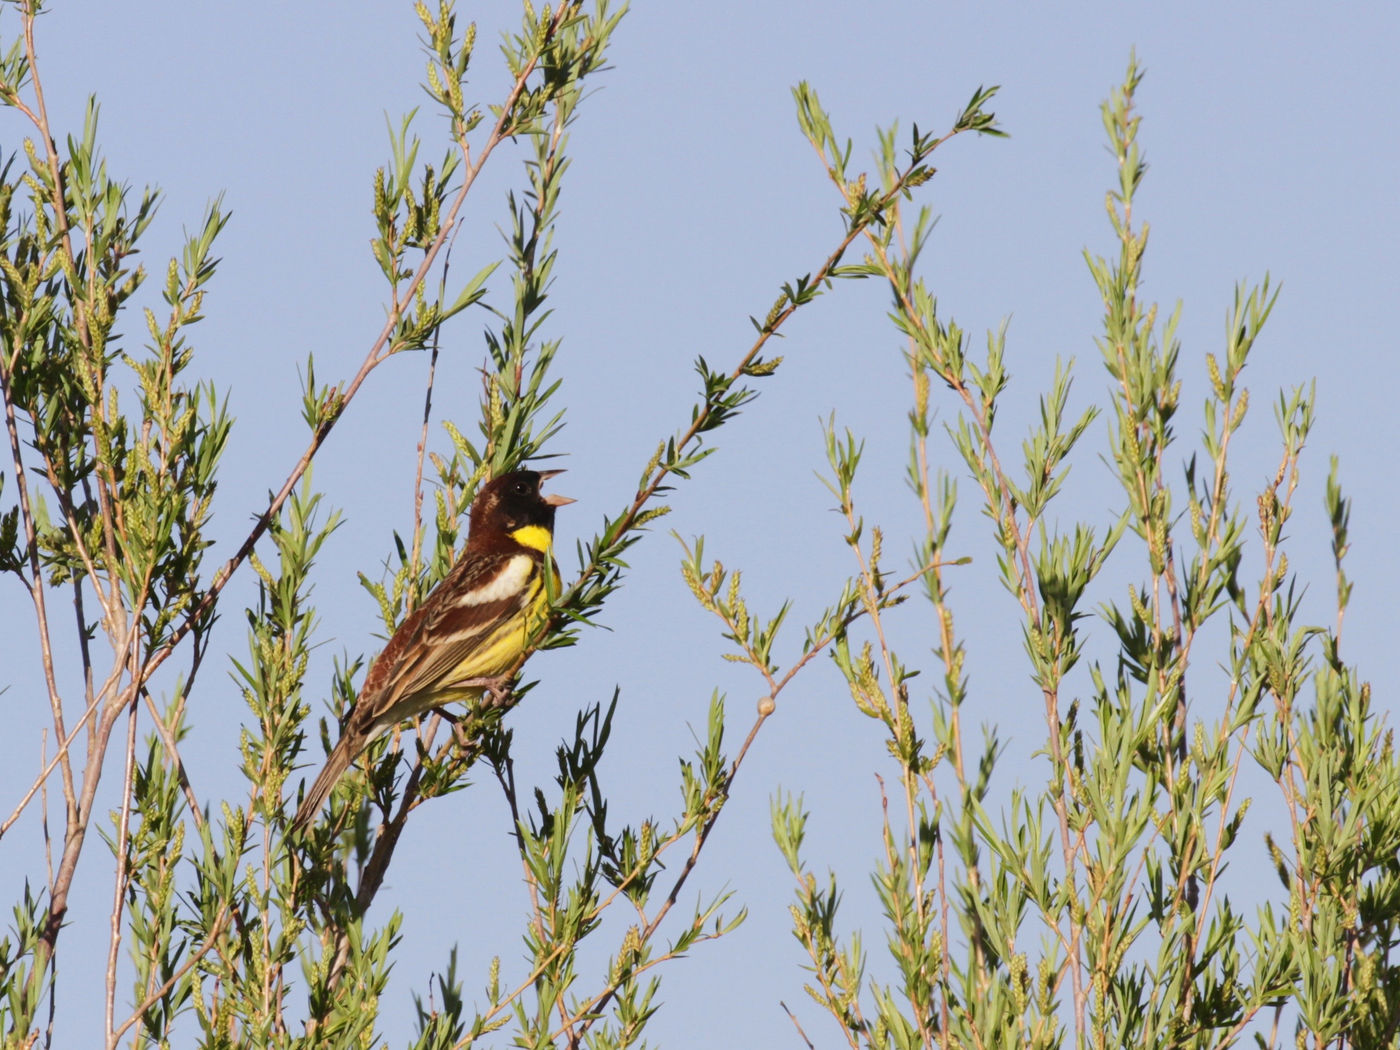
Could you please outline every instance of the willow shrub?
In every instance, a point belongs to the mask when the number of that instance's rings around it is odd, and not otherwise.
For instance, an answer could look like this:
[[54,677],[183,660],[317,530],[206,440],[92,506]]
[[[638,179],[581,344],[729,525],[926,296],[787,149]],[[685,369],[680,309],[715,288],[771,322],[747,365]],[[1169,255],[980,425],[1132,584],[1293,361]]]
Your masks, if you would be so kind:
[[[511,82],[502,98],[473,102],[467,79],[477,37],[448,4],[416,7],[427,54],[425,89],[448,129],[434,162],[407,118],[394,128],[370,195],[387,316],[354,376],[324,384],[311,357],[303,368],[305,443],[236,551],[213,559],[207,531],[232,418],[222,392],[188,377],[225,211],[217,200],[160,275],[163,311],[146,310],[140,350],[117,334],[147,273],[136,257],[158,202],[110,173],[99,149],[96,100],[76,133],[51,127],[35,55],[36,0],[23,0],[0,54],[0,97],[21,147],[0,166],[0,376],[9,464],[0,475],[0,566],[39,643],[20,658],[49,711],[37,769],[10,764],[12,802],[0,834],[42,820],[50,835],[0,945],[0,1025],[11,1045],[68,1044],[101,1011],[105,1045],[340,1046],[371,1044],[398,939],[398,915],[368,924],[406,822],[424,800],[490,775],[507,799],[526,882],[525,955],[509,944],[484,975],[484,1000],[468,1007],[454,958],[422,993],[414,1046],[640,1044],[666,962],[736,928],[745,912],[724,893],[683,895],[749,750],[793,676],[832,656],[859,712],[884,725],[894,772],[873,874],[896,980],[866,979],[861,945],[838,930],[836,882],[818,883],[803,851],[804,808],[784,795],[773,806],[775,836],[796,877],[795,934],[811,955],[810,991],[852,1046],[1215,1046],[1290,1023],[1304,1045],[1379,1045],[1394,1038],[1399,982],[1392,970],[1397,774],[1365,688],[1339,656],[1348,506],[1333,475],[1326,502],[1335,535],[1337,627],[1305,627],[1282,543],[1313,408],[1306,389],[1279,399],[1280,468],[1248,514],[1230,490],[1229,453],[1249,403],[1239,376],[1274,299],[1267,285],[1238,291],[1224,354],[1204,358],[1211,385],[1201,446],[1176,475],[1179,350],[1172,331],[1137,294],[1147,237],[1131,206],[1143,172],[1132,105],[1136,69],[1103,111],[1120,178],[1109,199],[1115,258],[1088,258],[1106,310],[1100,345],[1114,392],[1110,404],[1067,418],[1070,367],[1058,368],[1017,472],[993,439],[996,402],[1009,381],[1000,335],[978,359],[914,270],[932,222],[903,215],[950,136],[999,134],[982,89],[940,134],[880,132],[878,173],[858,172],[809,86],[795,89],[799,121],[840,197],[842,235],[754,321],[755,338],[722,367],[699,360],[700,389],[689,415],[640,460],[637,486],[561,575],[541,647],[586,643],[589,621],[627,577],[626,552],[782,362],[769,348],[794,313],[851,277],[887,282],[912,381],[910,484],[928,525],[908,574],[887,572],[879,529],[865,527],[852,493],[862,448],[853,435],[828,432],[830,479],[857,563],[785,665],[787,607],[771,620],[750,616],[738,577],[690,546],[681,571],[742,662],[761,676],[763,699],[743,743],[732,749],[718,694],[697,752],[680,760],[681,809],[626,826],[612,817],[598,772],[614,709],[603,704],[580,713],[548,791],[517,783],[503,714],[521,698],[420,721],[414,747],[397,738],[374,744],[306,837],[285,833],[299,778],[338,734],[318,702],[344,713],[371,652],[337,665],[329,682],[308,682],[316,559],[340,519],[310,477],[317,452],[383,363],[404,352],[437,356],[442,324],[469,308],[489,310],[480,412],[466,426],[445,421],[450,450],[419,460],[417,509],[382,573],[362,577],[390,633],[451,566],[472,494],[483,478],[560,449],[564,412],[550,368],[561,345],[543,329],[570,128],[601,69],[621,13],[578,3],[525,11],[500,51]],[[930,467],[940,398],[956,413],[946,429],[990,521],[1045,715],[1044,782],[1013,784],[1010,806],[990,804],[1000,745],[969,751],[960,721],[969,690],[945,574],[967,559],[946,545],[958,489]],[[234,747],[248,788],[242,798],[212,799],[181,756],[192,698],[210,678],[231,667],[249,711]],[[508,139],[525,143],[525,161],[505,205],[505,257],[447,270],[447,248],[478,175]],[[1124,496],[1118,518],[1078,524],[1054,501],[1080,439],[1102,414]],[[1219,881],[1231,851],[1263,849],[1280,884],[1250,920]],[[1234,790],[1242,767],[1263,769],[1289,815],[1274,837],[1240,836],[1248,800]],[[923,611],[936,648],[929,693],[886,642],[882,622]],[[1129,530],[1146,556],[1124,602],[1086,611],[1084,595]],[[1117,637],[1118,660],[1090,668],[1087,700],[1063,692],[1091,623]],[[81,863],[111,867],[111,914],[70,911],[70,892]],[[62,952],[105,952],[105,988],[63,988]],[[1196,635],[1212,620],[1228,623],[1228,659],[1220,669],[1191,663]],[[217,618],[247,623],[247,652],[210,651]],[[231,610],[225,588],[238,572],[257,577],[255,605]],[[97,805],[102,773],[122,778],[115,812]]]

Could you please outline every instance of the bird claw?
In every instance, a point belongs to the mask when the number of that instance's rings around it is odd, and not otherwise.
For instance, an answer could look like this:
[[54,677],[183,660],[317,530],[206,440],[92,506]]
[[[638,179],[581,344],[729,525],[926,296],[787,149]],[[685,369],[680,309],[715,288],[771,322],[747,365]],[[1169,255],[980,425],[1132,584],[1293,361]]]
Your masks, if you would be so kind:
[[486,677],[469,680],[462,685],[473,688],[481,688],[484,692],[484,698],[489,698],[486,706],[491,707],[504,706],[509,700],[511,693],[511,679],[503,676],[496,677]]

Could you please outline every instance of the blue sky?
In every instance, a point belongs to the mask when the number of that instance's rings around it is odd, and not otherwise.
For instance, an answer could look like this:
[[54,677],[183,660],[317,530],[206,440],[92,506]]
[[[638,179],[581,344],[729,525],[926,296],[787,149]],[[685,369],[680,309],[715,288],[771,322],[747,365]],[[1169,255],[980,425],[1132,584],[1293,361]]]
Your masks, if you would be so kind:
[[[1008,317],[1008,365],[1015,379],[999,427],[1012,458],[1056,357],[1076,359],[1076,405],[1103,399],[1098,300],[1080,252],[1112,252],[1103,200],[1114,174],[1097,111],[1135,50],[1148,75],[1139,96],[1149,173],[1138,206],[1152,226],[1145,290],[1167,308],[1181,299],[1185,395],[1178,430],[1183,461],[1198,436],[1205,353],[1220,351],[1235,282],[1272,276],[1284,291],[1246,374],[1254,404],[1234,471],[1238,494],[1247,500],[1278,459],[1270,406],[1280,388],[1317,379],[1318,419],[1306,458],[1289,557],[1315,582],[1308,601],[1323,619],[1331,589],[1320,491],[1332,453],[1353,499],[1351,574],[1358,581],[1343,646],[1388,706],[1397,666],[1389,598],[1400,576],[1392,534],[1400,503],[1389,476],[1398,442],[1393,324],[1400,214],[1396,202],[1399,15],[1393,5],[994,5],[895,3],[725,3],[638,3],[620,26],[608,71],[574,128],[548,334],[564,339],[558,366],[569,423],[555,450],[569,456],[557,488],[580,501],[559,514],[560,558],[624,503],[657,441],[684,423],[695,392],[691,360],[736,361],[781,284],[814,269],[839,239],[838,201],[793,120],[792,84],[810,80],[859,160],[870,156],[875,124],[945,128],[978,85],[1002,85],[993,107],[1010,139],[954,141],[922,196],[942,216],[923,269],[945,312],[980,338]],[[68,0],[40,20],[39,57],[56,127],[76,130],[89,92],[103,103],[101,141],[114,174],[166,194],[144,258],[155,274],[216,193],[233,213],[197,340],[198,370],[228,392],[236,423],[220,491],[217,532],[226,554],[304,445],[296,372],[311,352],[323,381],[353,374],[382,322],[380,275],[369,254],[371,174],[387,155],[385,122],[418,105],[426,156],[442,152],[445,130],[416,84],[423,68],[411,4],[79,5]],[[755,607],[795,598],[795,626],[833,599],[850,566],[823,486],[820,420],[832,413],[869,443],[857,495],[902,553],[917,516],[903,485],[908,385],[882,287],[847,283],[795,318],[780,349],[788,361],[673,502],[669,526],[743,572]],[[864,927],[872,954],[882,942],[868,880],[879,808],[874,771],[889,772],[877,726],[855,713],[833,668],[809,669],[764,730],[687,897],[728,886],[751,918],[735,935],[668,969],[651,1038],[662,1046],[799,1046],[778,1001],[787,1001],[819,1044],[836,1037],[802,996],[802,954],[788,932],[789,878],[768,833],[768,800],[778,788],[804,793],[813,813],[810,860],[844,879],[848,928]],[[553,749],[579,709],[622,690],[617,732],[604,771],[626,820],[669,811],[679,799],[675,756],[691,752],[713,688],[730,694],[732,735],[746,731],[760,683],[721,661],[718,631],[685,591],[677,546],[663,527],[634,551],[632,578],[582,645],[531,662],[542,684],[512,717],[523,779],[550,777]],[[404,940],[381,1029],[391,1046],[407,1041],[415,990],[458,943],[469,996],[482,986],[491,954],[513,966],[526,899],[500,793],[487,781],[425,809],[408,833],[381,900],[405,911]],[[376,611],[354,577],[381,564],[393,530],[407,530],[424,361],[403,356],[377,371],[317,462],[315,481],[347,515],[320,567],[323,682],[333,654],[375,648]],[[998,723],[1011,748],[1002,784],[1033,783],[1040,699],[1029,682],[1011,600],[998,583],[969,480],[953,540],[978,555],[953,595],[971,653],[974,722]],[[80,945],[103,934],[111,888],[100,843],[91,842],[65,942],[65,1002],[93,1014],[72,1045],[97,1031],[100,1014]],[[216,669],[206,669],[190,747],[207,799],[236,791],[237,692]],[[501,254],[504,190],[518,184],[519,154],[501,153],[472,196],[457,253],[462,274]],[[460,422],[472,423],[484,316],[468,314],[448,331],[435,404]],[[1098,423],[1059,511],[1104,524],[1115,498]],[[475,82],[480,101],[498,99],[506,82],[493,43],[518,18],[515,4],[497,0],[458,12],[481,23]],[[21,680],[3,700],[27,729],[7,739],[6,766],[29,769],[43,706]],[[11,900],[36,857],[37,829],[24,826],[0,848],[0,890]],[[907,659],[924,659],[932,636],[921,609],[904,621]],[[227,613],[217,647],[243,649],[241,617]],[[1111,571],[1116,599],[1143,570],[1125,557]],[[0,129],[7,152],[23,131],[9,114]],[[14,593],[0,592],[6,620],[24,613]],[[1090,655],[1109,655],[1102,623]],[[7,40],[18,22],[8,8],[0,17]]]

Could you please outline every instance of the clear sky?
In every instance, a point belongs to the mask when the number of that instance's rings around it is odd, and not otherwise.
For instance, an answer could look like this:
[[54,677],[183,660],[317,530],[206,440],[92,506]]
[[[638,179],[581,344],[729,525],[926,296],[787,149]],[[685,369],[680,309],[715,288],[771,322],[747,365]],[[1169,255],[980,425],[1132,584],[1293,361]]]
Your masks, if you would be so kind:
[[[1248,499],[1278,458],[1270,408],[1279,388],[1317,379],[1318,419],[1306,458],[1290,557],[1315,582],[1308,606],[1322,619],[1332,591],[1320,491],[1333,452],[1353,500],[1351,572],[1357,584],[1343,648],[1389,707],[1397,664],[1391,596],[1400,577],[1392,531],[1400,509],[1392,467],[1397,441],[1395,328],[1400,11],[1394,4],[1059,4],[638,2],[619,28],[611,62],[574,129],[548,335],[560,337],[568,473],[554,487],[579,501],[559,514],[561,561],[626,501],[657,441],[684,423],[696,386],[691,361],[735,362],[782,284],[816,268],[840,237],[839,202],[795,125],[790,86],[810,80],[860,161],[870,156],[876,124],[946,128],[978,85],[1002,85],[993,108],[1009,140],[962,138],[937,156],[938,175],[921,196],[943,216],[923,267],[942,309],[975,335],[1009,317],[1008,365],[1015,379],[999,427],[1012,459],[1056,356],[1077,359],[1076,404],[1104,398],[1097,296],[1080,252],[1112,252],[1103,198],[1114,175],[1097,109],[1135,50],[1148,75],[1139,95],[1149,172],[1138,206],[1151,225],[1146,293],[1183,309],[1181,460],[1197,445],[1206,352],[1219,353],[1235,282],[1271,274],[1284,290],[1246,374],[1254,404],[1234,477]],[[304,447],[296,371],[313,352],[322,381],[352,375],[382,323],[380,275],[369,254],[371,175],[387,155],[385,122],[418,105],[426,156],[445,148],[445,130],[417,86],[423,68],[411,3],[90,4],[57,0],[39,25],[40,62],[57,128],[77,131],[86,94],[100,96],[104,153],[118,178],[166,193],[144,260],[156,275],[216,193],[233,214],[197,341],[199,371],[228,392],[236,423],[220,487],[217,532],[226,555]],[[902,556],[917,510],[903,487],[908,382],[881,286],[847,283],[795,318],[780,349],[788,361],[673,502],[670,526],[743,572],[755,607],[795,598],[794,628],[834,598],[849,565],[825,488],[819,421],[832,412],[869,441],[857,494]],[[838,1037],[802,994],[804,955],[789,933],[790,878],[768,832],[768,801],[778,788],[804,793],[813,815],[810,861],[843,877],[846,928],[863,928],[872,955],[884,947],[868,876],[877,844],[877,771],[889,774],[877,725],[854,712],[838,674],[823,662],[808,670],[762,733],[686,898],[728,886],[751,918],[736,934],[667,969],[651,1040],[666,1046],[800,1046],[778,1000],[794,1008],[819,1046]],[[523,778],[549,779],[554,748],[580,709],[622,690],[616,733],[605,769],[618,815],[635,822],[679,805],[676,756],[691,752],[713,688],[729,692],[734,743],[748,727],[760,683],[719,659],[719,634],[680,581],[678,548],[663,527],[635,548],[631,581],[579,647],[533,660],[541,685],[512,717]],[[380,1029],[391,1046],[408,1041],[413,999],[456,943],[469,998],[479,996],[491,954],[516,967],[525,896],[499,791],[487,781],[419,811],[380,900],[405,912],[404,941]],[[377,610],[356,583],[408,528],[424,360],[403,356],[377,372],[319,458],[314,479],[348,518],[323,555],[317,586],[325,641],[312,681],[325,682],[332,654],[376,648]],[[1000,587],[969,480],[953,540],[978,556],[953,593],[971,658],[973,722],[997,723],[1011,747],[1000,787],[1034,782],[1041,699],[1029,682],[1012,600]],[[93,839],[63,942],[65,1008],[92,1012],[68,1045],[97,1034],[111,871]],[[239,694],[217,668],[205,668],[189,750],[202,799],[235,794]],[[468,273],[499,254],[505,188],[518,184],[518,154],[502,153],[473,195],[455,264]],[[448,331],[435,404],[471,425],[484,315],[468,314]],[[22,675],[2,700],[23,729],[5,739],[8,796],[27,786],[44,705]],[[1059,512],[1104,524],[1115,501],[1098,423]],[[493,42],[519,15],[513,0],[460,6],[480,27],[476,98],[494,102],[506,83]],[[33,825],[0,845],[0,900],[18,898],[23,878],[44,879]],[[241,651],[247,580],[223,620],[215,651]],[[926,613],[910,609],[904,655],[923,660],[933,639]],[[1144,570],[1125,559],[1109,570],[1117,599]],[[23,617],[14,586],[6,584],[0,616]],[[0,125],[6,152],[23,132],[12,113]],[[4,668],[32,661],[6,644]],[[12,38],[18,19],[7,7],[0,32]],[[1109,654],[1100,622],[1091,656]]]

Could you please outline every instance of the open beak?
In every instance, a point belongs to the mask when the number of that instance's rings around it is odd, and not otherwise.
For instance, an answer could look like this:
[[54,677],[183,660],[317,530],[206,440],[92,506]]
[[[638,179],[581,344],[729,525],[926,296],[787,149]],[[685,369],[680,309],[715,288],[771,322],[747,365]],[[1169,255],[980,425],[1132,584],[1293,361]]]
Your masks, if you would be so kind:
[[[555,494],[551,494],[543,497],[545,503],[553,507],[558,507],[577,502],[572,498]],[[565,472],[563,468],[558,469],[537,471],[542,481],[551,479]]]

